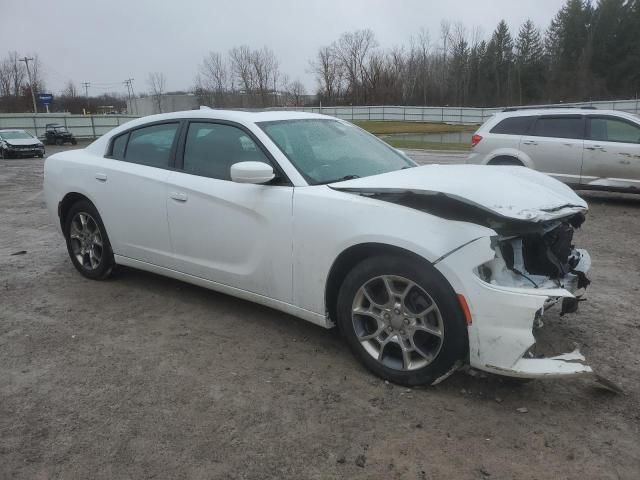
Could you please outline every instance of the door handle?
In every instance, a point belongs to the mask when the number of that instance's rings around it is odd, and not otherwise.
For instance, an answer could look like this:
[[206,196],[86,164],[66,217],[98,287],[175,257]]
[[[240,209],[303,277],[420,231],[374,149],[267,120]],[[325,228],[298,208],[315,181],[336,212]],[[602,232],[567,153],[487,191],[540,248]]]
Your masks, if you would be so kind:
[[187,194],[179,192],[171,192],[170,195],[171,198],[176,201],[181,202],[186,202],[188,198],[187,195]]
[[523,141],[524,146],[525,145],[528,145],[535,146],[539,144],[535,141],[525,140],[527,141]]
[[603,151],[604,153],[604,147],[596,145],[597,146],[585,147],[585,149],[593,151],[597,150],[599,151]]
[[630,165],[631,163],[631,161],[629,160],[620,160],[619,163],[625,165]]
[[106,182],[107,180],[107,175],[103,173],[96,173],[95,175],[95,179],[101,182]]

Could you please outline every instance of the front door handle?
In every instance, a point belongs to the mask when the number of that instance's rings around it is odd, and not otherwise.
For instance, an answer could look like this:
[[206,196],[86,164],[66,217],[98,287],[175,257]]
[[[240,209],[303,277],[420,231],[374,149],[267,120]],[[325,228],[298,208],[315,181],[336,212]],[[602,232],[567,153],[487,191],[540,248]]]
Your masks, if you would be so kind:
[[524,146],[525,145],[528,145],[535,146],[539,144],[535,141],[525,140],[527,141],[523,141]]
[[179,192],[171,192],[170,195],[171,198],[176,201],[181,202],[186,202],[188,198],[187,195],[187,194]]
[[593,151],[597,150],[600,151],[604,151],[604,147],[597,145],[595,146],[585,147],[585,149]]
[[95,179],[101,182],[106,182],[107,180],[107,175],[103,173],[96,173],[95,175]]

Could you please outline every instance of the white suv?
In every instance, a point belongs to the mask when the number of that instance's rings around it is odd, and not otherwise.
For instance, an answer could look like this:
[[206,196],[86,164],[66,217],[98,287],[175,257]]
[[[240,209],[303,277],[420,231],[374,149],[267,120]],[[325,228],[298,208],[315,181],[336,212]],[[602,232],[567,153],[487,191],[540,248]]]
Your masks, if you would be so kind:
[[629,113],[609,110],[556,108],[552,109],[508,109],[495,115],[481,126],[472,138],[472,151],[465,163],[474,164],[505,165],[522,165],[548,174],[576,188],[640,192],[640,117]]

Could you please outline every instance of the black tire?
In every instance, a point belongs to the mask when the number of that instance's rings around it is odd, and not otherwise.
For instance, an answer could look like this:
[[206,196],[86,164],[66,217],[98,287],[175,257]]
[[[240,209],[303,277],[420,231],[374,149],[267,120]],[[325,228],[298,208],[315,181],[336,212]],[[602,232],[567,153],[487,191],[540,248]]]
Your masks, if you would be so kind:
[[[86,200],[82,200],[75,203],[69,210],[64,220],[64,227],[63,229],[69,255],[72,262],[75,267],[81,274],[87,278],[95,280],[102,280],[108,278],[111,274],[115,266],[114,256],[106,230],[99,214],[97,210],[93,204]],[[87,223],[89,232],[99,232],[101,239],[102,246],[99,251],[95,246],[93,252],[100,253],[99,260],[95,265],[92,265],[93,261],[88,253],[82,255],[83,263],[77,258],[80,241],[72,237],[72,225],[77,222],[82,214],[89,217]]]
[[[410,386],[430,384],[452,372],[456,366],[468,357],[468,332],[465,318],[455,293],[444,277],[432,266],[426,262],[399,255],[383,255],[369,258],[361,262],[348,273],[339,291],[337,309],[337,323],[350,348],[359,360],[371,371],[382,378],[401,385]],[[439,348],[430,363],[415,369],[392,368],[372,356],[358,338],[355,325],[357,314],[352,317],[352,307],[363,296],[357,297],[360,288],[382,276],[401,277],[412,282],[429,296],[432,303],[436,305],[439,312],[439,320],[442,325],[442,337],[438,340]],[[381,351],[388,347],[381,347]]]
[[58,138],[55,140],[55,144],[59,146],[62,146],[64,144],[64,140],[62,138]]
[[524,166],[521,161],[514,157],[502,156],[504,157],[497,157],[491,160],[487,165],[502,166]]
[[77,141],[74,137],[72,140],[71,138],[71,143],[72,145],[76,145],[77,143]]

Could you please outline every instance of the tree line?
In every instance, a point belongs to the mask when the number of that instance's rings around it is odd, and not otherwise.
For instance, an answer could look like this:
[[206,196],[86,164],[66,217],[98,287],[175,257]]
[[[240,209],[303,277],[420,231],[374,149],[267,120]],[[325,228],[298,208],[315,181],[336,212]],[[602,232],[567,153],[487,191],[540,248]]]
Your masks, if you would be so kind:
[[[255,107],[317,105],[399,105],[470,106],[485,107],[637,97],[640,90],[640,0],[568,0],[544,30],[528,19],[514,31],[502,20],[489,36],[484,36],[479,28],[468,29],[464,24],[443,21],[437,34],[422,29],[404,45],[387,48],[380,47],[373,31],[367,29],[344,33],[331,44],[321,47],[310,61],[308,71],[315,76],[317,87],[314,95],[308,95],[300,79],[291,80],[282,70],[276,54],[268,47],[253,49],[246,45],[234,47],[227,52],[210,51],[198,67],[192,90],[198,97],[201,104],[217,107]],[[31,91],[46,92],[42,65],[37,55],[32,55],[30,83],[24,65],[17,52],[10,52],[0,63],[0,111],[14,112],[31,111]],[[79,94],[74,83],[70,80],[55,101],[54,109],[80,113],[91,105],[112,104],[124,109],[124,96],[115,94],[89,99]],[[166,81],[164,72],[152,72],[147,79],[148,93],[160,107]]]
[[600,0],[595,4],[582,0],[568,0],[544,32],[529,19],[514,33],[503,20],[499,23],[488,39],[483,39],[478,29],[470,30],[460,23],[443,22],[435,41],[425,29],[412,38],[409,45],[385,49],[380,48],[372,30],[363,30],[344,33],[332,44],[320,48],[310,65],[318,84],[318,96],[325,105],[354,104],[444,105],[489,107],[518,104],[549,103],[616,98],[635,98],[640,90],[640,0]]

